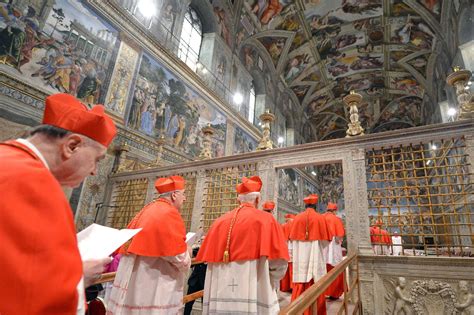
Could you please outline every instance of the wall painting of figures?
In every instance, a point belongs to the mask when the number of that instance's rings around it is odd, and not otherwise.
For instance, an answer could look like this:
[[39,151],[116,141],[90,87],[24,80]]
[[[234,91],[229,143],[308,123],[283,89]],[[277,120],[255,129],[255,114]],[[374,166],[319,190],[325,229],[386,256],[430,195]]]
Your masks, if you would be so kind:
[[300,197],[298,188],[301,177],[294,169],[280,169],[278,172],[279,179],[278,188],[278,197],[296,206],[301,205],[302,201]]
[[250,136],[245,131],[238,127],[237,128],[236,126],[235,131],[233,150],[233,154],[240,154],[248,152],[251,152],[255,150],[257,146],[257,141]]
[[198,156],[201,150],[203,143],[202,127],[209,124],[216,130],[212,140],[213,157],[219,157],[224,155],[225,143],[226,121],[225,116],[208,104],[208,101],[204,99],[182,81],[173,75],[159,63],[144,53],[142,57],[141,63],[133,91],[133,97],[131,102],[128,126],[153,137],[159,136],[162,130],[170,145],[193,157]]
[[123,119],[128,98],[130,93],[133,75],[135,71],[139,57],[139,51],[130,46],[122,40],[113,72],[109,90],[104,104],[109,111]]
[[107,87],[106,79],[112,70],[114,63],[114,57],[118,48],[117,31],[99,17],[81,1],[71,0],[58,0],[54,1],[42,0],[32,2],[28,5],[24,1],[14,0],[7,3],[0,3],[0,61],[1,67],[14,75],[21,75],[22,80],[49,93],[63,92],[72,94],[86,103],[93,104],[103,101]]

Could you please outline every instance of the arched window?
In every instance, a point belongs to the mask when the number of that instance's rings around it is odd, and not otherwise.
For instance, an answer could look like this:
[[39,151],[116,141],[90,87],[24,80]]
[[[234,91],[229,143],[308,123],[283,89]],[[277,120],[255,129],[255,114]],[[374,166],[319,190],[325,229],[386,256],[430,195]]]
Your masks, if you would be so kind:
[[195,10],[189,7],[185,15],[182,28],[179,46],[178,57],[183,61],[194,71],[196,71],[202,39],[202,24]]
[[255,89],[253,83],[251,85],[249,99],[249,108],[248,119],[253,125],[254,121],[255,110],[256,96]]

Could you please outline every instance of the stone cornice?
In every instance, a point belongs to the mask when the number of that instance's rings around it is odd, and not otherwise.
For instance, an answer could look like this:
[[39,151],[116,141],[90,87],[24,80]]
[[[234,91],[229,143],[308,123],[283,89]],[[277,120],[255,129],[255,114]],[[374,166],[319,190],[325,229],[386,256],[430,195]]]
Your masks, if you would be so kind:
[[[238,155],[224,157],[201,161],[196,161],[165,167],[167,168],[156,168],[138,172],[134,172],[134,175],[143,175],[166,171],[171,173],[186,168],[192,169],[209,167],[211,163],[217,167],[235,165],[235,162],[249,161],[256,162],[264,160],[272,157],[272,160],[285,160],[303,157],[313,155],[315,150],[324,149],[333,149],[334,156],[349,152],[355,149],[361,150],[394,146],[402,144],[417,143],[440,139],[446,139],[474,133],[474,119],[453,122],[442,124],[423,126],[366,135],[355,137],[330,140],[310,143],[288,147],[256,152],[252,152]],[[118,177],[126,175],[128,173],[122,173],[112,177]]]

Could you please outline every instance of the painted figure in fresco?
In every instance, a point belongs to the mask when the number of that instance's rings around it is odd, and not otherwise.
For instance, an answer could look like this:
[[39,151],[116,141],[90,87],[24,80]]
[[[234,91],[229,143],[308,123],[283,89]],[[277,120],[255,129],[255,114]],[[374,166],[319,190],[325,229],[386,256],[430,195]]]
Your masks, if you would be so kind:
[[98,97],[98,92],[100,88],[100,83],[98,76],[97,66],[96,62],[92,60],[88,60],[86,64],[84,65],[83,70],[85,77],[80,85],[78,90],[77,97],[87,103],[92,104]]
[[148,135],[152,136],[153,135],[153,131],[155,124],[155,119],[156,119],[155,115],[155,111],[153,106],[149,104],[146,111],[142,113],[141,118],[141,125],[140,129]]
[[335,16],[329,15],[334,12],[334,10],[327,12],[324,16],[316,15],[312,15],[310,23],[311,31],[313,36],[322,36],[326,35],[329,37],[333,37],[337,36],[340,32],[343,21]]
[[420,48],[427,49],[431,47],[431,42],[434,34],[428,26],[424,23],[420,21],[414,21],[413,19],[409,18],[406,23],[402,27],[395,31],[397,38],[398,42],[405,44],[410,43]]
[[140,110],[144,102],[145,97],[143,91],[137,86],[135,89],[130,115],[129,126],[135,129],[138,129],[140,125],[141,121],[141,112]]
[[21,55],[19,64],[18,69],[22,66],[27,63],[32,59],[32,55],[33,49],[39,45],[45,40],[41,38],[39,31],[39,23],[35,16],[36,14],[34,9],[29,6],[25,22],[25,33],[26,35],[25,42],[21,50]]
[[173,136],[174,142],[173,140],[174,147],[178,147],[181,143],[184,137],[186,125],[186,122],[185,117],[180,115],[178,121],[178,127],[176,131]]
[[311,57],[307,54],[303,54],[295,57],[291,59],[288,66],[288,70],[285,76],[285,81],[289,82],[296,78],[304,69],[308,64]]
[[285,44],[285,39],[279,39],[271,42],[271,43],[267,48],[270,55],[275,64],[277,63]]
[[244,60],[247,70],[251,70],[255,65],[255,54],[252,48],[248,46],[247,46],[243,48]]
[[21,51],[25,41],[26,35],[25,31],[26,25],[21,12],[10,4],[0,4],[0,15],[3,19],[6,25],[0,32],[0,57],[6,58],[6,63],[18,67],[21,57]]
[[176,2],[173,0],[171,0],[163,6],[162,12],[160,17],[161,21],[161,23],[165,25],[171,33],[172,32],[173,32],[175,20],[176,18],[176,14],[178,10],[176,6]]
[[231,42],[231,35],[229,30],[226,24],[226,13],[224,9],[218,7],[214,7],[214,13],[217,18],[217,21],[219,28],[218,32],[220,36],[224,39],[226,43],[230,46]]
[[368,13],[368,14],[372,13],[376,13],[378,9],[382,7],[382,4],[380,0],[343,0],[342,5],[342,9],[344,13],[361,14]]
[[427,8],[427,9],[436,14],[440,14],[441,1],[439,0],[420,0],[421,4]]
[[55,73],[45,82],[52,87],[57,89],[61,92],[68,92],[70,88],[70,74],[72,66],[72,59],[68,58],[61,54],[56,57],[54,61]]
[[77,89],[78,89],[81,78],[82,70],[82,66],[83,62],[85,65],[86,61],[82,59],[77,59],[74,61],[74,65],[72,65],[70,74],[69,85],[69,93],[73,95],[77,95]]
[[122,88],[126,85],[125,80],[126,79],[128,75],[128,71],[124,68],[120,68],[117,72],[119,78],[112,88],[112,96],[110,101],[108,105],[112,110],[118,112],[122,112],[124,107],[124,99],[125,90]]
[[359,56],[359,58],[352,63],[350,67],[353,70],[360,70],[369,69],[380,68],[383,66],[383,62],[380,57],[373,57],[369,55],[365,55],[367,56]]
[[283,9],[282,3],[281,5],[279,1],[280,0],[258,0],[254,7],[253,8],[252,12],[255,13],[261,22],[261,23],[265,25],[269,23],[272,18],[280,14]]

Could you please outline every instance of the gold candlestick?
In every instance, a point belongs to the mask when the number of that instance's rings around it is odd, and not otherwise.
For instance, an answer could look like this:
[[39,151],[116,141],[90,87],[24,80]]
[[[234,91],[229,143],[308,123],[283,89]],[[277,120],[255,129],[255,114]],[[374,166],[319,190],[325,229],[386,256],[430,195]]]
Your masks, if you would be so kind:
[[262,126],[263,130],[262,133],[262,137],[256,149],[258,151],[270,149],[274,148],[273,147],[273,143],[270,137],[270,125],[275,119],[275,115],[273,114],[267,109],[263,114],[259,116],[259,118],[262,122]]
[[461,69],[457,66],[453,68],[454,72],[449,75],[446,80],[447,83],[455,88],[458,102],[460,108],[459,113],[458,119],[469,119],[474,117],[474,103],[472,99],[472,95],[466,90],[467,84],[472,74],[469,70]]
[[364,130],[360,124],[358,110],[358,106],[362,100],[362,96],[354,91],[350,91],[350,94],[344,97],[343,100],[346,105],[349,106],[350,116],[350,123],[348,123],[348,128],[346,132],[346,137],[356,136],[360,135],[364,135]]
[[203,147],[201,153],[200,151],[199,159],[211,159],[212,157],[212,146],[211,148],[212,143],[211,138],[215,131],[210,124],[207,124],[206,126],[202,128],[203,138]]

